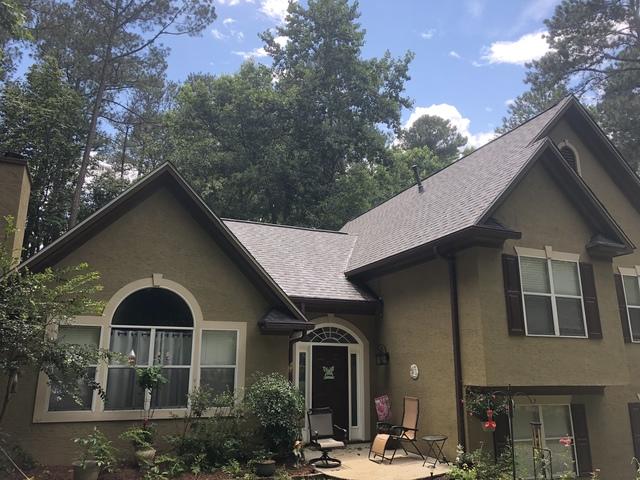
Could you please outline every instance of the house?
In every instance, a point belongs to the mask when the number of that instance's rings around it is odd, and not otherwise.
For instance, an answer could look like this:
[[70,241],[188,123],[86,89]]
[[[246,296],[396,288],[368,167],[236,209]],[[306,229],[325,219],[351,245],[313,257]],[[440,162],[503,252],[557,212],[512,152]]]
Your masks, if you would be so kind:
[[[491,449],[504,443],[507,423],[499,417],[496,433],[482,431],[479,421],[465,414],[463,398],[466,387],[512,393],[516,404],[513,431],[518,458],[526,458],[531,450],[531,421],[542,422],[543,443],[553,452],[557,470],[563,461],[582,476],[598,467],[605,479],[633,479],[632,457],[640,457],[640,263],[640,181],[578,100],[569,96],[546,111],[344,225],[339,232],[218,218],[169,164],[161,166],[76,227],[22,264],[32,269],[87,262],[100,273],[106,307],[101,316],[83,316],[60,334],[62,341],[80,341],[135,355],[139,365],[161,357],[170,381],[153,401],[158,421],[168,429],[173,416],[185,410],[188,390],[199,385],[241,391],[255,371],[278,371],[289,375],[305,394],[307,405],[330,405],[337,423],[348,426],[351,440],[369,440],[375,433],[374,396],[389,393],[395,414],[400,415],[403,395],[420,397],[420,432],[447,434],[446,454],[452,458],[457,444]],[[139,419],[142,402],[130,367],[115,364],[94,366],[96,378],[107,390],[106,402],[88,389],[81,407],[51,393],[43,376],[24,378],[8,416],[7,426],[39,460],[55,464],[73,459],[70,439],[96,424],[114,438],[127,422]],[[20,159],[6,158],[0,161],[0,207],[23,221],[28,168]],[[558,443],[566,435],[575,440],[569,448]]]

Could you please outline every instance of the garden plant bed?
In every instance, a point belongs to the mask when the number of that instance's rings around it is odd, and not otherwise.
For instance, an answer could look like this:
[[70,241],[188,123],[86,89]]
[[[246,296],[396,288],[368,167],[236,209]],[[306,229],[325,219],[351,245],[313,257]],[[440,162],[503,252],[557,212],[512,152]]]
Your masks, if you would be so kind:
[[[71,466],[44,466],[32,469],[25,472],[28,476],[34,480],[73,480],[73,472]],[[115,472],[108,474],[103,474],[99,480],[138,480],[142,479],[144,475],[137,468],[123,467]],[[235,478],[228,474],[220,470],[213,473],[204,473],[196,475],[185,473],[175,479],[179,480],[229,480]],[[292,479],[312,477],[318,477],[314,473],[313,468],[308,466],[304,466],[299,468],[288,468],[287,471]],[[9,477],[9,480],[24,480],[24,478],[17,473]]]

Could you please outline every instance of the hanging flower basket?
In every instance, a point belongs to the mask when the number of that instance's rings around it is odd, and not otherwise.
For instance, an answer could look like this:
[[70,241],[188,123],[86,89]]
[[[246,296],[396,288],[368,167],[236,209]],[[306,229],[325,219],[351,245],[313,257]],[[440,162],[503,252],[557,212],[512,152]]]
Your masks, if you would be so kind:
[[490,421],[482,422],[482,427],[483,431],[494,432],[497,426],[496,422],[492,420]]

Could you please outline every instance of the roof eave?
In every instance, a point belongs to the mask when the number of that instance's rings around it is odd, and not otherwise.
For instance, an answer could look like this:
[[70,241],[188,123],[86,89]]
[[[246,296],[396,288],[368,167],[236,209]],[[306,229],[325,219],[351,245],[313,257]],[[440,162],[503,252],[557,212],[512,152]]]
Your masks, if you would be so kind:
[[481,225],[474,225],[413,248],[368,264],[350,270],[345,273],[351,280],[364,280],[403,269],[413,265],[431,260],[435,258],[450,255],[460,250],[476,246],[499,247],[508,239],[520,239],[522,233],[507,229]]

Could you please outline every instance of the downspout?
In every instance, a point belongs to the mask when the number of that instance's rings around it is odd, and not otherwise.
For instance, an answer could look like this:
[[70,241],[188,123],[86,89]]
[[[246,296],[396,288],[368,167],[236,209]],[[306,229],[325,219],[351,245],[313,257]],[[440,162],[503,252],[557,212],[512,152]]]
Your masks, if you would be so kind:
[[458,291],[457,268],[457,264],[455,255],[451,254],[444,256],[436,249],[436,252],[439,256],[447,261],[450,284],[451,324],[455,386],[456,408],[458,442],[466,451],[465,418],[465,413],[463,401],[463,387],[461,357],[461,348]]

